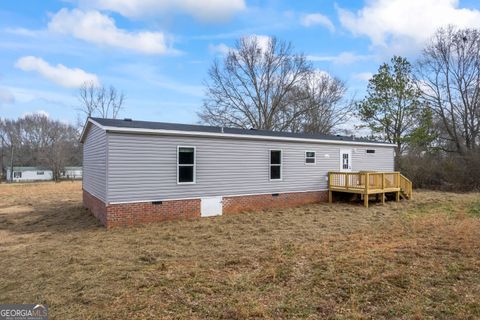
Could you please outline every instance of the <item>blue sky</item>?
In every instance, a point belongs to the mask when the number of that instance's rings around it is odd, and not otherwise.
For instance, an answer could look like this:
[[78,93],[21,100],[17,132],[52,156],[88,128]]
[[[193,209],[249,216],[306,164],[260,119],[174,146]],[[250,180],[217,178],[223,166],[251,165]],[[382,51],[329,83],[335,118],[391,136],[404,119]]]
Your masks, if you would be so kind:
[[436,28],[450,24],[466,27],[480,27],[480,2],[476,0],[463,1],[447,0],[280,1],[218,0],[70,0],[66,1],[2,0],[0,4],[0,117],[14,118],[32,112],[46,112],[53,118],[75,123],[79,103],[75,96],[79,86],[84,80],[114,86],[126,93],[125,109],[120,116],[146,120],[191,123],[198,122],[196,112],[201,108],[207,71],[214,58],[221,58],[239,37],[256,35],[260,37],[274,36],[293,43],[297,52],[303,52],[317,68],[338,77],[347,83],[350,96],[363,97],[369,76],[377,70],[379,64],[396,54],[405,55],[413,61]]

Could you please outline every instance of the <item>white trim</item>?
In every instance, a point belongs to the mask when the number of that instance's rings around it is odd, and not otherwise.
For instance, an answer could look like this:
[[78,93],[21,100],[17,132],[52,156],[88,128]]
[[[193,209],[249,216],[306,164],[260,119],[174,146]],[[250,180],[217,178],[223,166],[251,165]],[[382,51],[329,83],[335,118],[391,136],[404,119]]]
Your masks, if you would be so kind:
[[[110,148],[109,141],[109,135],[105,133],[105,142],[106,146],[105,157],[105,172],[106,170],[105,177],[105,188],[106,186],[105,195],[106,201],[108,204],[109,194],[109,152]],[[83,180],[83,171],[82,173],[82,182]]]
[[[305,150],[305,154],[304,163],[306,165],[316,165],[316,151],[311,150],[307,150],[306,152]],[[314,162],[312,163],[307,163],[307,159],[311,159],[313,157],[307,157],[307,153],[314,153],[314,158],[313,156]]]
[[[198,196],[196,197],[174,198],[170,199],[150,200],[144,200],[126,201],[122,201],[106,203],[106,205],[128,204],[133,203],[142,203],[164,201],[173,201],[188,200],[192,200],[201,199],[202,197],[203,196]],[[293,193],[317,192],[329,191],[327,190],[329,189],[320,189],[318,190],[308,190],[296,191],[274,192],[267,192],[259,193],[245,194],[223,195],[223,198],[230,197],[253,196],[260,195],[264,195],[278,193],[278,194]]]
[[[176,167],[177,173],[177,185],[189,185],[196,184],[196,162],[197,164],[196,157],[196,147],[194,146],[190,146],[178,145],[177,148],[177,159],[176,163],[177,169]],[[194,152],[193,165],[180,165],[179,162],[179,149],[182,148],[192,148]],[[188,166],[188,167],[192,166],[193,168],[193,181],[191,182],[179,182],[179,167],[182,166]]]
[[[215,133],[209,132],[189,131],[156,129],[132,128],[124,128],[107,126],[103,126],[90,118],[88,121],[106,131],[125,133],[142,133],[147,134],[170,135],[188,136],[207,137],[217,137],[241,139],[260,140],[286,141],[299,142],[307,142],[323,144],[361,145],[368,146],[390,147],[393,148],[397,145],[386,143],[365,142],[353,141],[331,140],[321,139],[303,138],[283,137],[252,135],[233,134],[225,133]],[[83,142],[87,124],[82,133],[80,141]]]
[[[283,150],[281,149],[269,149],[269,170],[268,174],[269,178],[269,181],[273,182],[278,181],[283,181]],[[274,151],[280,151],[280,164],[273,164],[272,166],[271,159],[271,152]],[[278,179],[272,179],[271,176],[271,167],[273,166],[279,166],[280,168],[280,178]]]

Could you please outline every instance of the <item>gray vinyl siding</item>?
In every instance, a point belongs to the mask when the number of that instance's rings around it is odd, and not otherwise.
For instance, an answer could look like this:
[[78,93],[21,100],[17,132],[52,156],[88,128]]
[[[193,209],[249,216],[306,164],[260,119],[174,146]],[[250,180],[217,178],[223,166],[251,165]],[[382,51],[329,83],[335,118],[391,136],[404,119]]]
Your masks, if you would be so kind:
[[[233,195],[327,190],[327,171],[339,171],[340,148],[352,148],[353,170],[378,170],[393,171],[393,149],[389,147],[375,147],[376,151],[374,155],[366,154],[365,147],[331,144],[268,141],[262,140],[191,137],[113,133],[108,132],[108,202],[146,201]],[[196,184],[177,185],[177,146],[196,146]],[[282,181],[269,181],[269,149],[281,149],[283,158]],[[316,165],[305,164],[305,151],[316,151]]]
[[105,131],[94,125],[91,125],[87,134],[83,147],[83,189],[105,202],[107,202],[106,192],[107,188],[107,181],[106,177],[107,173],[107,135]]

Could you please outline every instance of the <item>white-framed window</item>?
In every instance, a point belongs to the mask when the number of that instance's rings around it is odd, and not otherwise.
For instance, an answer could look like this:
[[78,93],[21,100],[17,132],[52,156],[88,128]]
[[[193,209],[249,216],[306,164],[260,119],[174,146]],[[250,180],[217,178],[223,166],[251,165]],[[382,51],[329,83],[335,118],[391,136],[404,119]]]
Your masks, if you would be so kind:
[[305,151],[305,164],[316,164],[316,152],[314,151]]
[[177,184],[196,184],[196,148],[191,146],[177,146]]
[[22,172],[20,171],[14,171],[13,176],[15,178],[22,178]]
[[270,180],[282,180],[282,150],[270,150],[270,155],[269,159],[270,163]]

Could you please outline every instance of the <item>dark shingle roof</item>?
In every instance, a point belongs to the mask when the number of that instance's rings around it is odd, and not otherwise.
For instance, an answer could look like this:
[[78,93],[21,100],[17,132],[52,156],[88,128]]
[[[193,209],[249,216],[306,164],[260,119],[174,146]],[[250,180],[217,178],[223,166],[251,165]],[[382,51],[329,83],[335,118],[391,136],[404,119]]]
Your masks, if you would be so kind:
[[244,129],[223,127],[198,125],[158,122],[132,120],[128,119],[118,119],[90,118],[93,120],[103,126],[119,128],[128,128],[156,130],[164,130],[211,133],[222,133],[240,135],[275,137],[295,138],[306,139],[342,141],[351,141],[369,143],[383,143],[362,138],[348,136],[332,135],[319,134],[301,133],[281,132],[265,130],[250,129]]

